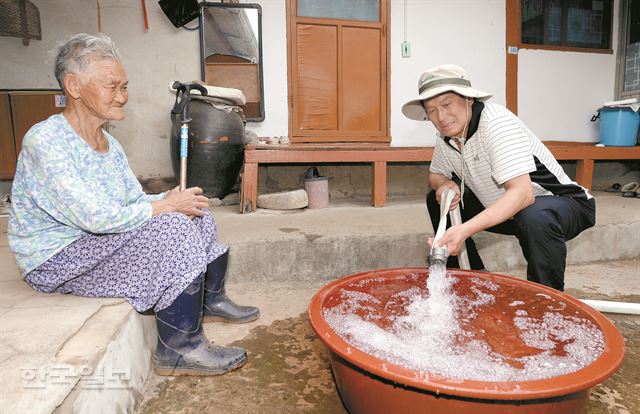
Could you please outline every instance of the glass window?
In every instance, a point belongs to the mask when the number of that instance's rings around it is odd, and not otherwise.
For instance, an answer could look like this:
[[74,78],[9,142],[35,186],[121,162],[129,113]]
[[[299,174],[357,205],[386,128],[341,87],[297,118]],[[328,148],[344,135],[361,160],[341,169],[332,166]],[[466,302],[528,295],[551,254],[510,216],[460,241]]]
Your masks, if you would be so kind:
[[640,0],[623,0],[621,4],[621,19],[619,43],[619,51],[617,85],[616,97],[621,99],[632,98],[640,98]]
[[623,92],[636,92],[640,91],[640,0],[632,0],[629,7],[629,24],[628,28],[629,38],[625,45],[626,50]]
[[297,5],[298,16],[301,17],[353,20],[378,22],[380,19],[380,0],[375,0],[298,0]]
[[574,48],[611,49],[612,0],[521,0],[521,33],[523,45],[547,45]]

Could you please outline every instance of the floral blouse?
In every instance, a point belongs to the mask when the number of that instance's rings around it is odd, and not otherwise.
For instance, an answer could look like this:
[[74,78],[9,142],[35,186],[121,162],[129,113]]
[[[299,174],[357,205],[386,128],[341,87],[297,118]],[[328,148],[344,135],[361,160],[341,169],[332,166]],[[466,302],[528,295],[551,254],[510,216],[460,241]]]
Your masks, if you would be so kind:
[[152,207],[150,202],[163,198],[164,194],[146,195],[129,166],[124,152],[117,140],[105,131],[103,132],[109,143],[108,153],[99,153],[89,146],[75,131],[62,114],[57,114],[33,126],[25,136],[19,156],[12,188],[12,199],[8,230],[9,246],[15,254],[18,265],[23,276],[46,261],[68,245],[88,233],[100,234],[126,232],[139,226],[152,217]]

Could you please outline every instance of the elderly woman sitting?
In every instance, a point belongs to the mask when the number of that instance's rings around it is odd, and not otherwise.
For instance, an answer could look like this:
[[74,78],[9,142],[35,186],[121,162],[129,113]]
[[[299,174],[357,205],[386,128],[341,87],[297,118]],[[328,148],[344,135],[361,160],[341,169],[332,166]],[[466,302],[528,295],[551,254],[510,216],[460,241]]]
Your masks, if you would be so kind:
[[259,315],[258,308],[238,306],[227,298],[224,287],[229,248],[217,242],[215,221],[207,209],[208,201],[197,187],[154,195],[145,194],[130,168],[121,145],[103,128],[108,121],[124,119],[124,107],[128,100],[127,77],[119,53],[110,38],[104,35],[77,34],[68,39],[56,52],[55,75],[66,96],[67,106],[63,112],[33,126],[24,137],[12,190],[12,205],[8,233],[10,246],[16,257],[18,265],[27,282],[36,290],[96,297],[125,297],[139,313],[154,308],[158,328],[158,340],[154,359],[156,372],[163,375],[210,375],[221,374],[242,366],[248,357],[244,349],[213,346],[203,334],[202,317],[240,323],[255,320]]

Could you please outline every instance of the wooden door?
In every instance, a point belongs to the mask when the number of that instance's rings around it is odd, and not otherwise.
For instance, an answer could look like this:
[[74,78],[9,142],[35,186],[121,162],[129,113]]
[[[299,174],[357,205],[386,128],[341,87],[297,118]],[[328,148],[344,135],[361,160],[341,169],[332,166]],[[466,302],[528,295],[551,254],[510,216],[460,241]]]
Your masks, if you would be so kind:
[[0,93],[0,179],[12,179],[14,175],[16,166],[16,153],[14,141],[13,125],[11,117],[11,111],[9,98],[9,94],[5,92]]
[[54,114],[61,112],[64,108],[64,96],[61,91],[11,91],[0,93],[0,179],[13,179],[15,173],[16,161],[21,149],[23,139],[28,130],[35,124]]
[[311,0],[287,0],[288,11],[289,105],[290,134],[292,142],[335,142],[366,141],[389,142],[389,75],[388,28],[389,4],[387,0],[363,0],[367,5],[377,9],[367,16],[352,16],[350,11],[331,10],[332,4],[339,5],[344,2],[327,1],[313,4]]
[[[60,112],[64,109],[63,102],[65,101],[60,99],[64,97],[61,91],[17,91],[10,93],[11,106],[13,121],[15,141],[16,154],[19,154],[24,136],[33,125],[46,119],[52,115]],[[60,97],[56,101],[56,96]]]

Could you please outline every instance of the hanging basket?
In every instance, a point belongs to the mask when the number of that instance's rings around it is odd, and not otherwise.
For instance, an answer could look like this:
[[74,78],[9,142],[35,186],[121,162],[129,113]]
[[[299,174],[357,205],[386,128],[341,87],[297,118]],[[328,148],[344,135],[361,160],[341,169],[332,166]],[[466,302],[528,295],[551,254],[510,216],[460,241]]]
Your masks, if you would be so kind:
[[24,45],[29,45],[29,39],[34,39],[41,40],[41,27],[39,10],[34,4],[27,0],[0,0],[0,36],[21,37]]

